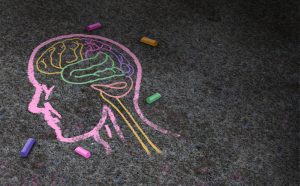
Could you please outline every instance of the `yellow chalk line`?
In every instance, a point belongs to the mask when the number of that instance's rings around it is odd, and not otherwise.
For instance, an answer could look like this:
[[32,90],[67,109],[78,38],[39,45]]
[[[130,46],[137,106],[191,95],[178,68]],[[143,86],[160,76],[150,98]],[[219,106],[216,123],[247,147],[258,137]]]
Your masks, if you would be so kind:
[[142,134],[150,145],[151,145],[153,149],[155,149],[156,152],[160,154],[161,152],[161,150],[154,144],[153,143],[145,133],[138,123],[137,123],[133,117],[121,101],[121,100],[117,98],[117,100],[119,103],[130,117],[131,119]]
[[[58,74],[62,73],[60,71],[62,68],[62,55],[66,49],[65,41],[75,41],[78,46],[77,45],[75,49],[72,49],[75,55],[75,60],[69,61],[66,63],[73,63],[77,61],[79,57],[78,56],[76,52],[76,51],[80,46],[80,56],[82,60],[83,58],[82,54],[83,46],[83,45],[75,40],[79,40],[79,38],[72,38],[70,39],[66,39],[62,41],[59,41],[55,43],[45,50],[40,56],[37,60],[35,64],[36,65],[36,69],[40,72],[49,75]],[[54,68],[59,70],[55,72],[47,72],[39,68],[38,64],[44,55],[50,51],[50,53],[49,58],[50,56],[49,62],[50,60],[50,65]],[[56,48],[55,48],[57,44],[62,44],[64,47],[63,52],[62,50],[59,54],[58,52],[59,58],[58,66],[54,65],[53,62],[53,53],[55,52]],[[46,68],[48,67],[48,66],[44,61],[43,63]],[[49,50],[53,50],[51,51]]]
[[148,155],[151,155],[151,153],[147,147],[141,139],[137,133],[125,117],[122,113],[114,104],[104,97],[103,93],[101,91],[100,94],[101,98],[111,105],[120,115],[125,122],[133,133],[137,139],[144,149]]

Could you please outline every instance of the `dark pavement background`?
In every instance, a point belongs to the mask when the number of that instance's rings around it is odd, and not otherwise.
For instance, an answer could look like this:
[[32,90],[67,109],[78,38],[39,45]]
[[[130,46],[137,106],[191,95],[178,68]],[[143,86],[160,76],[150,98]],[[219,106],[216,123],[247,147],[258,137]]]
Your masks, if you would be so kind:
[[[0,185],[169,185],[299,185],[299,39],[299,1],[182,1],[150,1],[142,0],[126,1],[122,0],[88,1],[45,1],[0,0],[0,85],[0,126]],[[140,60],[143,68],[143,76],[140,101],[142,110],[149,119],[170,130],[182,134],[180,138],[162,135],[146,127],[146,132],[163,151],[163,155],[155,155],[148,157],[135,141],[130,131],[124,128],[126,140],[124,144],[117,139],[110,141],[114,151],[112,155],[107,156],[102,147],[91,140],[70,144],[61,143],[56,140],[52,129],[46,125],[42,117],[27,112],[27,106],[34,92],[27,78],[27,62],[32,51],[39,43],[56,36],[75,33],[88,33],[83,29],[87,25],[98,21],[103,24],[103,28],[91,33],[106,37],[122,43],[133,51]],[[28,137],[35,137],[38,142],[27,160],[19,158],[19,152]],[[73,153],[73,149],[80,145],[87,148],[94,154],[88,161]],[[153,48],[137,42],[141,36],[148,36],[159,40],[159,47]],[[163,98],[151,106],[142,101],[154,92],[160,92]],[[70,95],[67,99],[77,99]]]

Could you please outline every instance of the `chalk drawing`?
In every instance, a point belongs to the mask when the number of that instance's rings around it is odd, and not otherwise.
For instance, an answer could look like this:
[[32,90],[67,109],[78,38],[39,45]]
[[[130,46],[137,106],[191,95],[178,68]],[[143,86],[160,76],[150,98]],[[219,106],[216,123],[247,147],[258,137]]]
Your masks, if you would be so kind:
[[[150,127],[164,134],[171,134],[180,136],[158,126],[146,118],[139,107],[139,94],[141,85],[142,73],[141,64],[135,55],[126,47],[112,40],[99,36],[80,34],[73,34],[69,35],[65,35],[53,38],[46,41],[37,46],[33,51],[30,57],[28,67],[28,76],[30,81],[35,88],[35,92],[27,109],[34,114],[42,114],[47,123],[54,131],[58,140],[62,142],[72,143],[90,138],[92,138],[97,142],[103,146],[107,154],[111,154],[112,150],[108,142],[103,139],[100,135],[100,130],[105,129],[109,138],[113,138],[109,125],[105,125],[106,120],[110,119],[118,137],[124,142],[124,136],[115,117],[115,113],[119,115],[123,121],[129,128],[147,154],[151,156],[151,152],[145,142],[145,141],[158,153],[162,152],[150,139],[122,101],[127,98],[130,93],[133,93],[133,102],[134,110],[139,117],[141,121]],[[51,84],[38,81],[37,74],[48,78],[51,76],[61,80],[65,83],[80,86],[88,86],[97,92],[100,98],[105,103],[102,107],[102,113],[98,123],[93,129],[88,132],[72,137],[64,137],[63,133],[59,124],[63,117],[58,110],[55,109],[48,99],[51,94],[55,94],[55,83]],[[38,105],[43,99],[45,101],[42,106]],[[42,98],[44,94],[46,98]]]

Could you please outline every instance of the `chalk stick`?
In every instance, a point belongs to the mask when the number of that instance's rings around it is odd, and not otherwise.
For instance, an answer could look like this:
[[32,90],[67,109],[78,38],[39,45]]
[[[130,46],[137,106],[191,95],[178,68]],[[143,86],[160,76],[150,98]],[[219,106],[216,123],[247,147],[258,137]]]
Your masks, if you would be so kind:
[[86,27],[87,31],[91,31],[102,27],[102,25],[98,22],[93,24],[92,24]]
[[29,154],[33,146],[36,142],[37,141],[33,138],[29,138],[21,151],[20,154],[21,157],[27,157]]
[[150,104],[154,102],[160,98],[161,98],[161,95],[158,93],[156,93],[152,95],[147,98],[146,101],[149,105]]
[[91,152],[90,152],[82,147],[77,147],[74,151],[78,154],[82,156],[87,159],[91,156]]
[[140,42],[150,45],[155,47],[156,45],[157,47],[158,43],[156,40],[148,38],[149,37],[142,37],[140,40]]

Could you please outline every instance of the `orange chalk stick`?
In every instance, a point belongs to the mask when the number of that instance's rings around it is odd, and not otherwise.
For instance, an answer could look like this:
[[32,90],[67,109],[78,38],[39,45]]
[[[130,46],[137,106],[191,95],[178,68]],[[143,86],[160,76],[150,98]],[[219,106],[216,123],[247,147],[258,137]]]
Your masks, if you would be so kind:
[[140,42],[153,46],[157,46],[158,44],[159,43],[155,40],[151,39],[147,37],[142,37],[140,40]]

